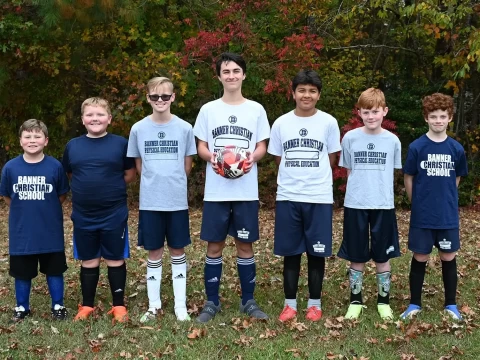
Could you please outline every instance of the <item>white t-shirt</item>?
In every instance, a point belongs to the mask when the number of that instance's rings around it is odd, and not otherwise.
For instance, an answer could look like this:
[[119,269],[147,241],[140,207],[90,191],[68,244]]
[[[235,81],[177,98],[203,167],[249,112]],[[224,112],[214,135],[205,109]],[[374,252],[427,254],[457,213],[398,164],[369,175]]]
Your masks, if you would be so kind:
[[149,115],[132,126],[129,137],[127,155],[128,157],[141,158],[142,162],[142,168],[140,184],[140,210],[161,211],[176,211],[188,209],[187,190],[187,177],[185,171],[185,157],[196,154],[196,150],[192,127],[189,123],[175,116],[166,124],[158,124],[152,121]]
[[346,133],[342,141],[342,153],[340,157],[339,165],[343,167],[352,170],[348,178],[344,206],[357,209],[394,209],[394,169],[402,169],[401,156],[401,144],[397,136],[386,130],[374,135],[365,133],[361,128],[356,128]]
[[340,141],[340,131],[336,119],[327,113],[317,110],[315,115],[308,117],[299,117],[292,111],[278,118],[273,125],[268,150],[270,154],[281,157],[277,181],[277,201],[286,201],[333,204],[333,183],[332,172],[328,155],[341,150]]
[[[270,128],[265,110],[259,103],[249,100],[239,105],[230,105],[219,99],[205,104],[200,110],[193,129],[194,135],[200,140],[208,143],[208,147],[211,152],[216,152],[228,145],[232,145],[243,148],[251,152],[254,151],[258,142],[268,139]],[[257,164],[255,163],[249,173],[237,179],[227,179],[215,173],[207,161],[206,178],[204,197],[204,201],[249,201],[258,200]]]

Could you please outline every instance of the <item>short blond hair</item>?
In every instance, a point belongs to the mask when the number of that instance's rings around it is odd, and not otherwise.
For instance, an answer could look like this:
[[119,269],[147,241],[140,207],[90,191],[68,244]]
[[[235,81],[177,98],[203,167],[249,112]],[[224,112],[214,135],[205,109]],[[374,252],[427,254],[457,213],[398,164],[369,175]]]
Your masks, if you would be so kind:
[[146,88],[147,92],[149,92],[155,89],[159,86],[164,84],[168,84],[169,87],[172,92],[174,91],[174,87],[173,83],[169,78],[163,77],[155,77],[151,79],[147,82]]
[[384,93],[380,89],[374,88],[370,88],[361,93],[356,105],[358,109],[369,109],[383,107],[381,108],[386,108],[386,102]]
[[24,131],[29,132],[43,132],[43,133],[47,139],[48,137],[48,130],[46,125],[42,121],[35,119],[30,119],[26,121],[20,126],[19,131],[19,137],[21,137]]
[[81,108],[81,114],[83,115],[85,107],[88,106],[97,106],[101,107],[105,109],[110,116],[111,112],[110,107],[108,101],[102,98],[98,97],[92,97],[87,99],[82,103]]

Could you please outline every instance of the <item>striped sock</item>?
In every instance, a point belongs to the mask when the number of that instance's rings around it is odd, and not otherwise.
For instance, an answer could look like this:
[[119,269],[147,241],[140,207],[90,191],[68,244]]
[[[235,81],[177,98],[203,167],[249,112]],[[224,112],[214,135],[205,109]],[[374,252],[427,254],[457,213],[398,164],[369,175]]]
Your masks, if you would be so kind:
[[149,308],[161,309],[162,305],[160,295],[161,288],[162,270],[162,259],[158,260],[153,260],[147,259],[147,276],[146,274],[147,281],[147,291],[149,302]]
[[245,258],[237,257],[237,267],[240,280],[241,287],[242,293],[242,305],[246,304],[248,300],[253,299],[253,294],[255,289],[256,281],[256,266],[254,256],[250,258]]
[[205,262],[204,275],[204,279],[207,298],[208,301],[212,301],[215,305],[219,305],[219,289],[222,272],[222,257],[215,258],[211,258],[206,256]]

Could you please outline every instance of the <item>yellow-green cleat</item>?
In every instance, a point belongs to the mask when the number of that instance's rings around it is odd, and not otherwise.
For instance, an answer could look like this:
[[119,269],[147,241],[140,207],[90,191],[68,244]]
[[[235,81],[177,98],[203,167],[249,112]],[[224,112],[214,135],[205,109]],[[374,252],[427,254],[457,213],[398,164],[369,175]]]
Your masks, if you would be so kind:
[[377,310],[380,316],[383,320],[393,320],[394,316],[393,317],[393,312],[389,304],[378,304],[377,306]]
[[364,307],[364,305],[360,304],[350,304],[346,314],[344,318],[346,319],[350,319],[355,320],[353,319],[358,319]]

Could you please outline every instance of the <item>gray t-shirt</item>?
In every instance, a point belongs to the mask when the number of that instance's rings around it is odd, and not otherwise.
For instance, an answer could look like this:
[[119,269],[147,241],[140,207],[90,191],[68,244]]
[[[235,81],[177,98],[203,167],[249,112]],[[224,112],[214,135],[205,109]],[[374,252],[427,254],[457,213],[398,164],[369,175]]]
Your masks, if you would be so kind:
[[342,153],[340,159],[339,165],[343,167],[352,170],[348,178],[344,206],[346,207],[360,209],[390,209],[394,208],[394,169],[401,169],[401,144],[397,136],[386,130],[377,135],[366,134],[361,127],[350,131],[346,133],[342,141]]
[[197,154],[192,126],[185,121],[175,116],[166,124],[158,124],[153,122],[149,115],[133,125],[130,133],[127,153],[127,157],[142,158],[142,168],[140,186],[140,210],[163,211],[175,211],[188,209],[187,190],[187,177],[185,171],[185,157]]

